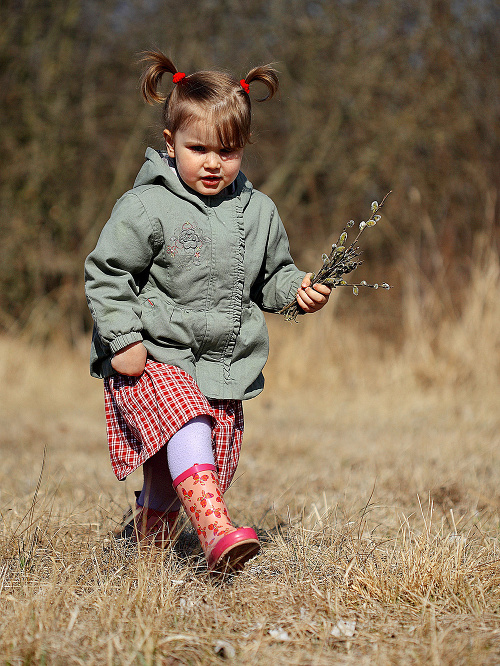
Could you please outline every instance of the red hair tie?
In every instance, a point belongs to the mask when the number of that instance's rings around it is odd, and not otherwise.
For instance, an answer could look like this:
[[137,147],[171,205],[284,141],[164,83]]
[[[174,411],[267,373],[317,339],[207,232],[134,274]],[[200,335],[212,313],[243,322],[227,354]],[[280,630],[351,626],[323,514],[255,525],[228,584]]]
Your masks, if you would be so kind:
[[245,91],[248,95],[250,90],[249,88],[249,84],[247,83],[245,79],[241,79],[240,82],[240,84],[244,91]]
[[173,83],[176,84],[183,80],[186,76],[186,74],[182,72],[178,72],[173,75]]

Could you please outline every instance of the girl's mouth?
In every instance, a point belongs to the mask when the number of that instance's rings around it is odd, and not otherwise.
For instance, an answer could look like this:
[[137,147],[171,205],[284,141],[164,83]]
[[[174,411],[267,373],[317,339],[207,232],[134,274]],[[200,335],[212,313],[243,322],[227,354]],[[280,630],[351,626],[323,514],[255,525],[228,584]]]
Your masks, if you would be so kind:
[[211,186],[218,185],[222,179],[218,176],[205,176],[201,178],[202,183],[207,186]]

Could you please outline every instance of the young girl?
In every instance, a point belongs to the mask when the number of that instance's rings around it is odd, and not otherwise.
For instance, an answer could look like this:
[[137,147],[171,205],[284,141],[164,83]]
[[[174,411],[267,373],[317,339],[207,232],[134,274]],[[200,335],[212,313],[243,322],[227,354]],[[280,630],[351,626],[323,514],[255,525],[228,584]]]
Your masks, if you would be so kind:
[[[270,66],[255,67],[240,81],[218,71],[201,71],[186,76],[161,52],[146,53],[147,68],[142,79],[142,92],[146,102],[164,101],[163,116],[166,151],[146,150],[146,160],[131,190],[118,200],[93,252],[85,260],[86,297],[95,323],[91,353],[91,375],[104,379],[106,421],[112,468],[120,481],[142,464],[145,482],[137,501],[134,529],[134,540],[164,546],[170,541],[181,504],[197,532],[210,570],[238,569],[260,550],[254,529],[233,527],[223,497],[238,464],[243,430],[242,401],[261,393],[264,383],[262,371],[268,356],[268,336],[262,311],[277,312],[295,297],[305,313],[315,312],[326,304],[330,290],[322,285],[310,285],[310,277],[296,268],[290,255],[287,237],[274,203],[253,187],[240,170],[244,147],[250,139],[251,109],[249,86],[256,80],[268,87],[268,100],[279,89],[276,71]],[[173,75],[171,92],[163,99],[157,89],[164,74]]]

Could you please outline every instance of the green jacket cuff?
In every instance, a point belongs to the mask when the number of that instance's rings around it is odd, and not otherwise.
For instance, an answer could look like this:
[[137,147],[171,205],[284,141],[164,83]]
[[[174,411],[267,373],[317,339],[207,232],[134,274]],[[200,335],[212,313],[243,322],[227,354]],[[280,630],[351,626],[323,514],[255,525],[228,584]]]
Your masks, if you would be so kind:
[[123,349],[129,345],[135,342],[142,341],[143,338],[141,332],[132,332],[119,336],[113,340],[110,344],[110,351],[114,354]]

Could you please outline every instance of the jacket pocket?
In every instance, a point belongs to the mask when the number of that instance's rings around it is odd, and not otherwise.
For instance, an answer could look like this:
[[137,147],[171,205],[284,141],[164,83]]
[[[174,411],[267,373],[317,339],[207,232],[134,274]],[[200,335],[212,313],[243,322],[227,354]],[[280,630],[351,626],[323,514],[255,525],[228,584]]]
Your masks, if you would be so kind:
[[141,298],[142,311],[143,335],[163,346],[185,348],[190,348],[195,355],[202,344],[206,331],[206,313],[180,307],[165,298],[144,294]]

